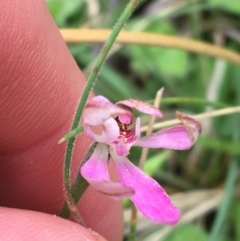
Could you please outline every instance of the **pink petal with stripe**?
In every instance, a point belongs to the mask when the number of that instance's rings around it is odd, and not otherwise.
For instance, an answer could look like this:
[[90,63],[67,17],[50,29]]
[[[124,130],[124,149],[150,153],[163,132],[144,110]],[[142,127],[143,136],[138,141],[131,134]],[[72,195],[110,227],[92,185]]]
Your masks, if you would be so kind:
[[183,125],[178,125],[170,128],[164,129],[153,134],[152,135],[141,138],[133,145],[138,146],[153,148],[162,148],[180,150],[185,150],[191,148],[197,139],[200,133],[201,129],[199,122],[198,122],[192,118],[179,112],[178,113],[178,118],[180,115],[180,119],[183,123]]
[[104,121],[111,117],[115,117],[120,114],[128,114],[126,113],[132,114],[127,110],[122,108],[112,103],[106,98],[102,96],[98,96],[91,98],[87,103],[84,109],[83,114],[83,120],[84,124],[92,125],[93,126],[103,124]]
[[116,155],[111,151],[110,152],[113,158],[120,178],[123,185],[133,189],[135,193],[130,197],[136,206],[142,213],[146,217],[156,222],[170,224],[174,224],[178,222],[180,218],[180,213],[179,209],[175,207],[166,193],[162,187],[153,179],[149,177],[145,174],[138,168],[131,163],[124,155],[120,157]]
[[132,188],[124,186],[119,182],[115,182],[111,181],[109,175],[107,165],[109,152],[108,151],[108,146],[104,144],[98,144],[89,160],[81,167],[80,171],[83,177],[97,190],[102,193],[112,197],[112,198],[117,199],[122,199],[122,198],[131,196],[134,192]]
[[176,114],[177,118],[182,122],[188,133],[188,135],[191,140],[193,144],[195,143],[198,137],[201,132],[201,124],[193,118],[181,112],[177,111]]
[[150,104],[139,100],[133,99],[126,99],[128,100],[123,100],[116,103],[116,104],[120,106],[123,105],[128,106],[128,107],[136,109],[141,112],[144,113],[155,116],[160,118],[164,117],[163,116],[159,109],[154,106]]

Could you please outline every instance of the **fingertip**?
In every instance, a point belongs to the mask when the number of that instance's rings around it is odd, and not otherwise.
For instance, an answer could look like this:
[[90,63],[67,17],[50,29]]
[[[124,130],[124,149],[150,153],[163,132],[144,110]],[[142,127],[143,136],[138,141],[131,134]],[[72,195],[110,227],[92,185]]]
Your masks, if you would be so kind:
[[69,240],[74,241],[107,241],[103,237],[98,234],[90,229],[88,229],[68,220],[63,219],[56,216],[33,211],[5,208],[0,208],[0,218],[1,222],[0,231],[0,236],[2,241],[15,241],[19,240],[32,241],[32,240],[39,241],[41,240],[48,241],[56,240],[61,241]]

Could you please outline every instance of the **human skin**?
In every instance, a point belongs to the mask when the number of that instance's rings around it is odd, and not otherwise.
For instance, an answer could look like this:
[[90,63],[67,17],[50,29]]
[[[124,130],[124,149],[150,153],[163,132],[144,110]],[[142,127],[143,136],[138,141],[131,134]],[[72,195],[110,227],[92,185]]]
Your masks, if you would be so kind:
[[[86,224],[86,229],[73,222],[59,218],[52,214],[58,214],[64,200],[63,195],[63,162],[65,153],[66,143],[60,145],[56,144],[62,136],[69,131],[74,114],[85,83],[85,79],[68,50],[43,0],[0,0],[0,92],[0,213],[0,236],[2,241],[31,240],[104,240],[98,235],[93,235],[91,230],[95,231],[110,241],[121,241],[123,228],[122,219],[122,208],[121,203],[113,200],[89,188],[79,204],[79,211]],[[79,165],[91,142],[85,135],[81,134],[76,140],[72,166],[72,179],[79,170]]]

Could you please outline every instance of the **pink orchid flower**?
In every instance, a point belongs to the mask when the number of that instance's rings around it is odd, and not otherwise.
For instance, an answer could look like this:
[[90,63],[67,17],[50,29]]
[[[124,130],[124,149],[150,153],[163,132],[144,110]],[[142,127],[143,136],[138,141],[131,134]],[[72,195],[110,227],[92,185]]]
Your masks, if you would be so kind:
[[[170,128],[159,131],[149,136],[140,137],[140,118],[134,119],[132,108],[134,108],[141,112],[161,118],[163,114],[155,107],[147,103],[133,99],[124,100],[114,104],[102,96],[96,96],[89,100],[86,105],[83,114],[84,129],[88,136],[89,136],[98,143],[92,155],[86,163],[82,166],[80,171],[83,177],[96,189],[100,192],[116,199],[121,199],[127,197],[131,199],[139,210],[148,218],[156,222],[171,224],[175,224],[180,218],[180,211],[172,203],[170,199],[162,187],[153,179],[148,176],[128,160],[127,156],[130,150],[131,146],[137,146],[155,148],[165,148],[177,150],[185,150],[191,148],[195,142],[201,130],[200,124],[192,118],[182,113],[177,112],[177,117],[182,121],[183,125],[177,125]],[[109,153],[114,162],[120,181],[118,182],[111,181],[108,171],[108,167]],[[92,128],[96,126],[102,126],[101,134],[96,134]]]

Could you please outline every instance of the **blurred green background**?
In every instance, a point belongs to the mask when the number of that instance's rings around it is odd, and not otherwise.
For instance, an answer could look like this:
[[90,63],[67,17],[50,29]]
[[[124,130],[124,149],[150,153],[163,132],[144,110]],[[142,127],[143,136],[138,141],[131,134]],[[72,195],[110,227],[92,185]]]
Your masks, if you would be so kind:
[[[239,183],[239,159],[240,149],[239,132],[240,128],[239,113],[205,119],[202,121],[202,134],[192,150],[182,152],[163,150],[150,150],[146,163],[145,171],[161,183],[168,193],[182,193],[182,205],[176,199],[175,203],[183,209],[183,215],[192,210],[197,212],[199,205],[205,203],[206,211],[201,212],[175,228],[170,228],[167,232],[165,227],[151,223],[144,225],[139,225],[138,240],[188,241],[194,239],[198,241],[212,240],[229,241],[240,241],[240,206],[238,189]],[[175,118],[175,111],[177,110],[191,114],[196,114],[231,106],[240,106],[240,67],[224,60],[187,52],[182,50],[143,46],[129,45],[123,45],[113,51],[101,71],[94,89],[95,93],[104,95],[114,102],[126,98],[135,98],[152,102],[158,89],[164,87],[163,99],[161,103],[161,109],[164,115],[164,120]],[[142,2],[124,28],[130,31],[141,31],[186,37],[220,46],[238,53],[240,49],[240,0],[149,0]],[[49,8],[59,28],[112,28],[128,2],[127,0],[47,0]],[[102,44],[72,44],[68,46],[78,65],[88,78],[89,69],[101,50]],[[137,164],[141,152],[140,148],[132,149],[129,159]],[[212,208],[208,201],[220,193],[221,197]],[[142,116],[143,123],[147,124],[148,117]],[[184,200],[192,200],[191,205],[184,204]],[[129,203],[124,202],[127,211]],[[224,196],[223,203],[219,200]],[[214,236],[215,231],[219,236]],[[228,185],[224,189],[226,181]],[[165,229],[166,235],[162,235]]]

